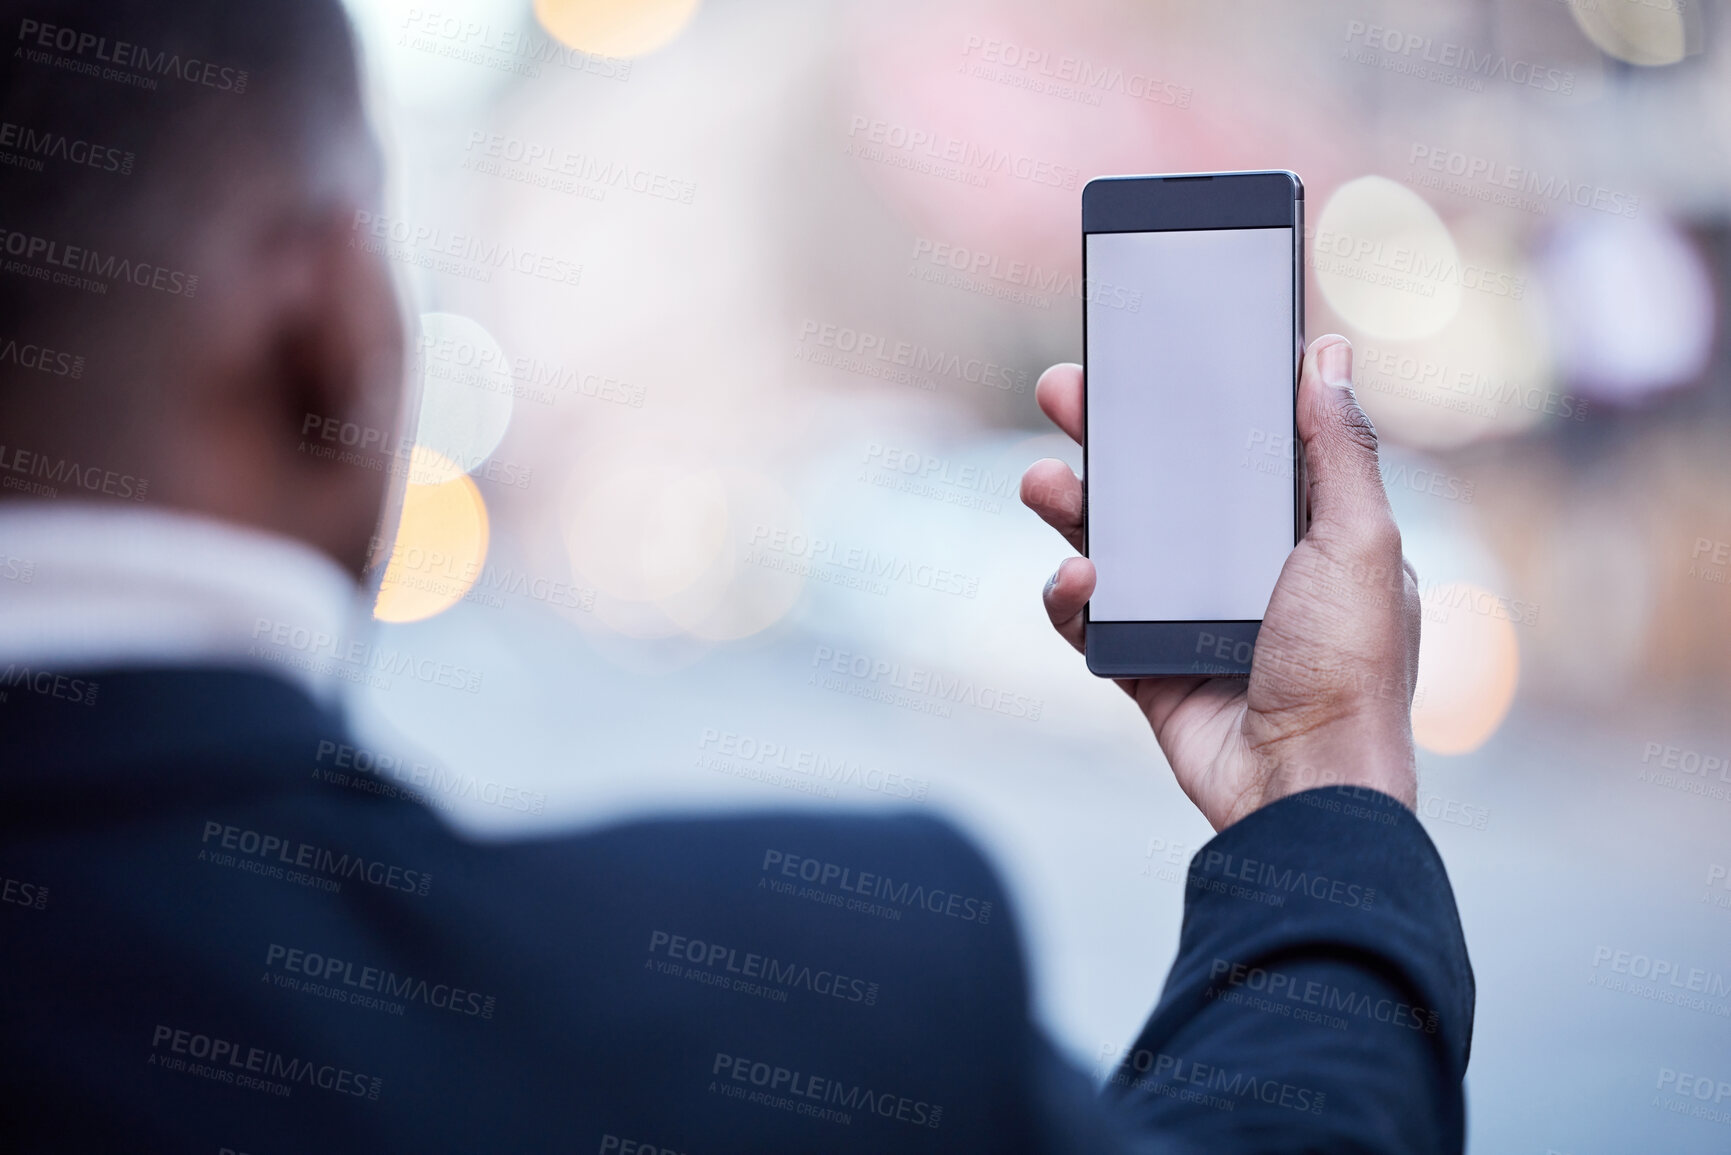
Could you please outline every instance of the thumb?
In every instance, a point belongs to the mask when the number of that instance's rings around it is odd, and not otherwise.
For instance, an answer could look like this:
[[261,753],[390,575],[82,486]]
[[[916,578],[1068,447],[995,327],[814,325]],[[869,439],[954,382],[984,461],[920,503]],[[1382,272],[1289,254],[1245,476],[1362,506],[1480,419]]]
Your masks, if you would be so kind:
[[1298,430],[1305,449],[1311,529],[1358,538],[1393,526],[1393,520],[1379,468],[1378,441],[1374,425],[1360,405],[1352,388],[1352,346],[1346,338],[1333,333],[1318,338],[1308,349],[1301,369],[1297,406]]

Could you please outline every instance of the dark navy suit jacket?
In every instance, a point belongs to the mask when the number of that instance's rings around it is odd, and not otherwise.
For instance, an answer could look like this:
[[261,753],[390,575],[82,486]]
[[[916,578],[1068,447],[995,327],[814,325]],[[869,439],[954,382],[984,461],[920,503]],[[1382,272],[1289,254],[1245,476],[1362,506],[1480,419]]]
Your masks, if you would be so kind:
[[1459,1152],[1473,982],[1444,866],[1412,814],[1380,794],[1331,788],[1284,799],[1219,834],[1191,862],[1180,954],[1145,1031],[1103,1090],[1058,1057],[1029,1017],[1026,966],[1002,888],[978,853],[948,826],[919,817],[777,816],[634,823],[586,835],[495,845],[467,843],[373,772],[334,769],[344,723],[283,682],[253,673],[190,670],[93,674],[94,702],[68,685],[13,679],[0,711],[0,1147],[23,1152],[591,1152],[648,1155],[742,1152]]

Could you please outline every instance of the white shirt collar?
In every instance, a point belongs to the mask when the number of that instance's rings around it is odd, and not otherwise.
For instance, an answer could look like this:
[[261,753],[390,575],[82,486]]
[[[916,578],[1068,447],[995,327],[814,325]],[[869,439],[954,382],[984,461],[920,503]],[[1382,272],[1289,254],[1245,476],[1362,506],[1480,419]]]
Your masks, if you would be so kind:
[[0,662],[60,672],[163,666],[250,667],[285,678],[325,705],[338,699],[341,682],[320,673],[318,663],[301,660],[292,646],[271,643],[291,631],[335,638],[365,636],[370,632],[369,605],[348,573],[322,552],[293,539],[180,511],[77,502],[0,501]]

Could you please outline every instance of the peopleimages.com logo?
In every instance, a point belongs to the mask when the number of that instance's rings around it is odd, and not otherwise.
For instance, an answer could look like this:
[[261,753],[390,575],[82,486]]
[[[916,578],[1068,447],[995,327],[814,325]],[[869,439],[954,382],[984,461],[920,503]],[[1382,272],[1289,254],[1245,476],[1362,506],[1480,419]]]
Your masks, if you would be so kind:
[[45,129],[6,121],[0,123],[0,162],[36,172],[44,171],[46,160],[55,160],[78,167],[127,175],[131,174],[136,158],[134,152]]
[[20,21],[18,34],[19,54],[31,63],[43,64],[96,78],[124,83],[147,90],[156,90],[158,78],[168,77],[220,91],[238,94],[245,93],[249,77],[247,70],[174,53],[65,26],[25,18]]
[[493,1019],[497,997],[449,983],[431,982],[425,978],[399,974],[387,967],[365,965],[321,952],[272,942],[267,947],[264,967],[308,984],[309,992],[364,1006],[375,999],[388,1000],[383,1009],[400,1016],[407,1003],[415,1003],[461,1016]]
[[288,1097],[296,1084],[347,1096],[376,1100],[382,1089],[382,1080],[333,1063],[323,1063],[182,1028],[157,1023],[153,1031],[149,1065]]
[[1545,66],[1489,50],[1480,51],[1471,46],[1357,20],[1348,20],[1343,55],[1356,62],[1435,83],[1482,92],[1485,81],[1492,80],[1565,96],[1574,94],[1576,77],[1572,71]]
[[431,874],[368,858],[346,850],[339,850],[207,819],[203,825],[200,859],[227,866],[238,865],[233,854],[223,855],[220,851],[238,852],[252,862],[247,872],[282,877],[281,866],[325,876],[317,889],[339,892],[343,881],[353,880],[390,890],[426,897],[432,880]]
[[6,262],[5,272],[60,286],[105,295],[112,284],[129,284],[169,295],[191,298],[196,295],[198,275],[112,252],[104,253],[88,247],[8,229],[0,229],[0,250],[15,260]]

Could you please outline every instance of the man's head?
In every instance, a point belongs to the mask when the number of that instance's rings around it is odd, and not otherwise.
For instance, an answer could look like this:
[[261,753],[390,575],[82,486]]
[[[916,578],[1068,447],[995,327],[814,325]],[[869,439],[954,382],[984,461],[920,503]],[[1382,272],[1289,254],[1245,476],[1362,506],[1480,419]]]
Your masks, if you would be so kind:
[[[374,432],[368,443],[394,442],[401,402],[402,320],[382,258],[351,243],[356,210],[373,209],[381,181],[379,157],[364,119],[351,32],[338,0],[0,0],[6,46],[0,115],[0,433],[10,469],[0,469],[0,497],[125,500],[138,486],[111,484],[114,477],[147,481],[149,501],[298,537],[360,573],[388,488],[388,461],[375,451],[339,451],[303,431],[337,420]],[[25,346],[84,358],[80,376],[55,372],[74,362],[15,355]]]

